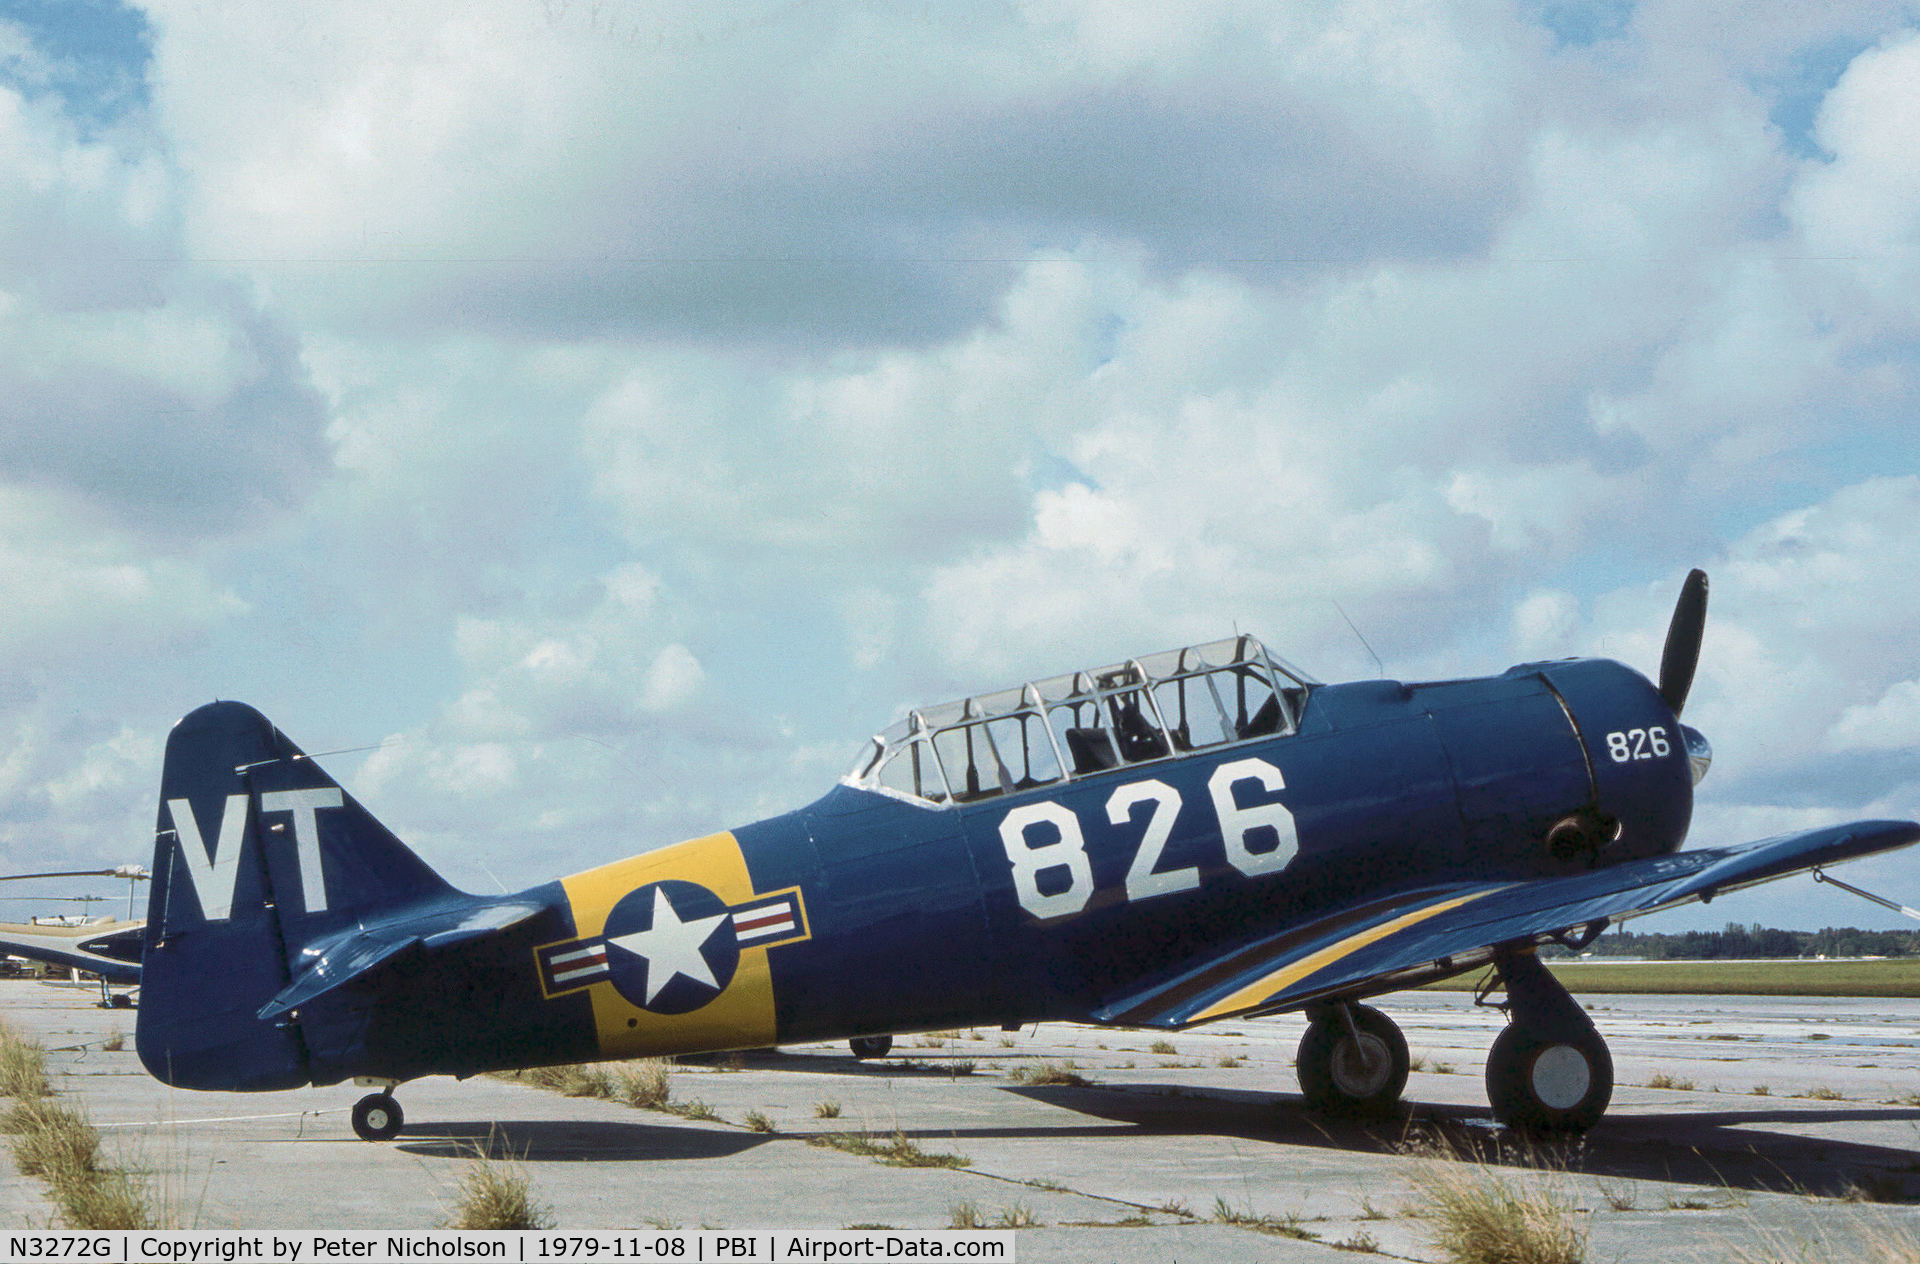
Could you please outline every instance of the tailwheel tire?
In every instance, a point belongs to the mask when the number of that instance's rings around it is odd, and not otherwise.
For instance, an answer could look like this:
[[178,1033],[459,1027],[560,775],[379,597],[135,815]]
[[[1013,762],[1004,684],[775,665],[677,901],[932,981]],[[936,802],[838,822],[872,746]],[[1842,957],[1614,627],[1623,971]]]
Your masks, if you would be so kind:
[[352,1125],[355,1132],[361,1139],[368,1141],[387,1141],[398,1135],[404,1120],[403,1112],[397,1100],[390,1093],[374,1093],[362,1098],[353,1108]]
[[1610,1052],[1598,1032],[1589,1027],[1571,1039],[1551,1041],[1512,1023],[1503,1030],[1492,1045],[1486,1067],[1486,1089],[1496,1120],[1524,1131],[1583,1133],[1599,1121],[1608,1106],[1614,1081]]
[[1356,1005],[1352,1008],[1353,1028],[1336,1012],[1311,1022],[1297,1050],[1297,1075],[1308,1105],[1331,1113],[1361,1116],[1389,1113],[1400,1099],[1408,1077],[1409,1058],[1406,1040],[1395,1023],[1375,1008]]
[[884,1058],[890,1052],[893,1041],[891,1035],[853,1037],[848,1043],[855,1058],[862,1060]]

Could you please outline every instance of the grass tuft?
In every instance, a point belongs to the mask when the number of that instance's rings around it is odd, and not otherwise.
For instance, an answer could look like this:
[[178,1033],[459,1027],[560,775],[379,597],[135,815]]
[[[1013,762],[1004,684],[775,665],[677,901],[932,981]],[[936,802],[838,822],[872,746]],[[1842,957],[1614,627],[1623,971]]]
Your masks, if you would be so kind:
[[1319,1240],[1318,1234],[1304,1227],[1303,1218],[1295,1212],[1281,1215],[1257,1215],[1251,1211],[1234,1208],[1223,1198],[1216,1197],[1212,1218],[1215,1222],[1297,1240]]
[[963,1201],[951,1205],[949,1227],[958,1230],[986,1228],[987,1223],[978,1204],[971,1201]]
[[157,1228],[149,1186],[143,1177],[101,1167],[100,1135],[82,1112],[53,1099],[45,1074],[43,1049],[0,1028],[0,1063],[4,1086],[15,1101],[4,1117],[5,1130],[15,1134],[13,1146],[15,1164],[22,1173],[43,1179],[66,1227],[80,1231]]
[[1694,1089],[1696,1083],[1690,1079],[1674,1077],[1665,1073],[1657,1073],[1650,1078],[1645,1087],[1651,1089],[1685,1091],[1690,1091]]
[[770,1134],[776,1130],[769,1116],[757,1109],[748,1111],[744,1119],[744,1126],[751,1132]]
[[814,1108],[814,1114],[816,1118],[827,1119],[838,1118],[842,1112],[841,1102],[831,1099],[824,1099],[815,1103]]
[[1602,1196],[1613,1211],[1633,1211],[1637,1205],[1638,1187],[1630,1181],[1620,1185],[1602,1180],[1598,1186]]
[[159,1227],[148,1183],[138,1175],[119,1170],[92,1173],[91,1179],[74,1182],[66,1192],[55,1191],[67,1227],[85,1231],[149,1229]]
[[1152,1041],[1148,1050],[1152,1054],[1167,1056],[1177,1055],[1178,1051],[1176,1046],[1170,1041],[1163,1039]]
[[0,1033],[0,1095],[14,1098],[21,1102],[50,1096],[52,1091],[44,1070],[44,1049],[38,1043],[18,1038],[8,1033]]
[[560,1065],[532,1067],[518,1073],[518,1078],[536,1087],[561,1093],[567,1096],[611,1099],[615,1096],[613,1078],[603,1067],[583,1064],[564,1064]]
[[1069,1059],[1061,1062],[1044,1061],[1033,1065],[1016,1068],[1010,1075],[1016,1082],[1031,1086],[1059,1086],[1090,1087],[1093,1082],[1079,1073],[1073,1060]]
[[615,1097],[629,1106],[645,1109],[665,1109],[670,1098],[669,1075],[669,1063],[663,1058],[645,1058],[620,1065],[613,1073],[613,1089]]
[[838,1149],[844,1152],[873,1158],[888,1165],[921,1168],[966,1168],[972,1161],[964,1155],[927,1151],[897,1129],[890,1137],[875,1138],[871,1133],[830,1133],[808,1137],[808,1144]]
[[1433,1244],[1449,1264],[1580,1264],[1587,1259],[1588,1230],[1575,1222],[1572,1206],[1557,1188],[1534,1186],[1500,1177],[1484,1164],[1434,1158],[1414,1178],[1421,1201],[1415,1212],[1430,1228]]
[[517,1162],[489,1158],[478,1147],[462,1174],[453,1215],[448,1224],[448,1228],[468,1230],[539,1230],[555,1227],[551,1206],[536,1201],[532,1195],[530,1178]]
[[99,1134],[80,1113],[62,1104],[46,1099],[30,1099],[15,1108],[14,1116],[20,1123],[14,1147],[15,1162],[22,1174],[46,1177],[50,1183],[90,1176],[98,1171]]
[[1726,1243],[1719,1257],[1731,1264],[1779,1264],[1783,1261],[1795,1261],[1799,1264],[1909,1264],[1920,1259],[1920,1238],[1908,1224],[1879,1218],[1863,1217],[1820,1224],[1814,1228],[1815,1237],[1772,1230],[1762,1231],[1758,1250],[1749,1245]]

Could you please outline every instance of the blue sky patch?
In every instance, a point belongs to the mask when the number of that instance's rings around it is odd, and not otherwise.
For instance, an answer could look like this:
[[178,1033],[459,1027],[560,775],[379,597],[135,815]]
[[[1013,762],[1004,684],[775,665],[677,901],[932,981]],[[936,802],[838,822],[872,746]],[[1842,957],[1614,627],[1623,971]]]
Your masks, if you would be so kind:
[[146,76],[151,57],[151,29],[143,14],[113,0],[0,0],[0,19],[26,31],[40,57],[36,65],[0,60],[0,79],[33,98],[49,91],[61,96],[67,114],[89,130],[108,127],[129,112],[144,108],[148,99]]

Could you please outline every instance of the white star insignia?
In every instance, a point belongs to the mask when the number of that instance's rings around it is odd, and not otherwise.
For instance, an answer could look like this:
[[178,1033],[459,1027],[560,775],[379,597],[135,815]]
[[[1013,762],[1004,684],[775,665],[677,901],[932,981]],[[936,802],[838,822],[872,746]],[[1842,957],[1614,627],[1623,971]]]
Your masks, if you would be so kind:
[[626,952],[643,958],[647,963],[647,983],[646,1002],[650,1005],[673,978],[684,975],[717,990],[719,985],[701,950],[719,924],[727,920],[727,912],[683,922],[668,900],[662,888],[655,888],[651,925],[649,929],[607,939],[607,943]]

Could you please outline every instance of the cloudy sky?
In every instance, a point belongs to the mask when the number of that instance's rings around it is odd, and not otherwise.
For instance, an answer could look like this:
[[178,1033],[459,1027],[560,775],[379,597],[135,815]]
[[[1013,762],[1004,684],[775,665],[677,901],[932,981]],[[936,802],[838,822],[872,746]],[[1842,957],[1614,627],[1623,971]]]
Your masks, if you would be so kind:
[[[493,0],[466,3],[0,0],[0,869],[147,860],[163,739],[178,715],[217,696],[255,703],[329,768],[449,877],[473,889],[512,887],[808,802],[905,707],[1242,628],[1325,680],[1377,671],[1415,679],[1495,671],[1527,658],[1604,653],[1652,672],[1681,576],[1700,564],[1715,586],[1702,672],[1688,716],[1717,747],[1691,841],[1708,846],[1853,817],[1920,815],[1920,6],[1702,3],[1056,0],[970,4]],[[1891,924],[1878,910],[1797,880],[1645,924]],[[1850,876],[1920,904],[1919,855],[1857,865]]]

